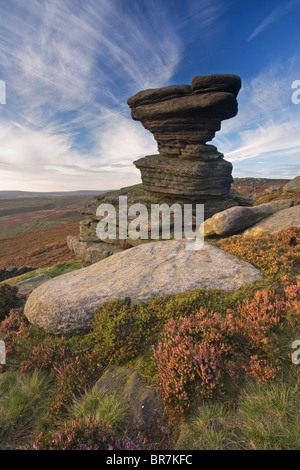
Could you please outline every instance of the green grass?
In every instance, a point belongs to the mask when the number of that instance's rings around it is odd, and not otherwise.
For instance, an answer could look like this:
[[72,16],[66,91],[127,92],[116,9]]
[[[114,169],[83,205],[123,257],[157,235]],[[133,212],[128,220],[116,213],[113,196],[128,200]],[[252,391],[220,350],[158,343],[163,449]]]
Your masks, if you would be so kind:
[[182,423],[180,434],[176,444],[176,449],[188,450],[295,450],[300,448],[299,432],[300,428],[300,420],[299,413],[300,405],[299,384],[296,380],[292,383],[276,383],[264,384],[248,380],[241,390],[234,409],[226,407],[224,403],[206,403],[199,405],[195,412]]
[[14,372],[7,372],[0,374],[0,441],[8,443],[12,440],[15,444],[24,440],[28,439],[28,436],[41,430],[45,424],[44,419],[46,411],[45,404],[51,391],[52,381],[52,374],[36,370],[27,374],[22,374]]
[[112,393],[108,394],[101,393],[97,391],[96,386],[94,388],[75,400],[70,409],[70,418],[73,420],[78,420],[83,419],[86,423],[89,418],[102,420],[105,426],[111,425],[118,433],[125,432],[126,429],[129,423],[129,408],[126,402],[122,397]]
[[81,263],[78,259],[74,261],[69,261],[64,263],[60,263],[47,268],[40,268],[21,275],[13,278],[8,279],[2,283],[6,283],[12,285],[16,284],[16,283],[36,276],[39,274],[46,274],[50,277],[53,278],[81,268]]

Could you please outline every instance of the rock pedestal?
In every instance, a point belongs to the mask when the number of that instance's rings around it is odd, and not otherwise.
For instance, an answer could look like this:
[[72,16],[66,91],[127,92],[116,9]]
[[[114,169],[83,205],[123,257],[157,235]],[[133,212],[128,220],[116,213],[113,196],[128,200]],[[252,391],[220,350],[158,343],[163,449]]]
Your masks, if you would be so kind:
[[[97,207],[101,204],[111,204],[115,207],[118,221],[118,210],[119,196],[127,196],[129,206],[138,203],[146,206],[149,214],[152,204],[166,204],[170,207],[174,204],[179,204],[183,208],[187,203],[192,205],[194,215],[198,204],[204,204],[204,219],[210,218],[215,214],[235,206],[252,205],[252,199],[231,190],[232,176],[232,164],[226,161],[216,147],[207,143],[214,138],[216,131],[220,130],[222,120],[234,117],[237,113],[238,107],[236,98],[241,86],[240,76],[229,74],[216,74],[207,76],[197,76],[192,79],[191,85],[177,85],[141,91],[128,99],[132,118],[141,122],[144,127],[152,133],[157,142],[159,154],[146,156],[134,162],[141,173],[142,184],[106,193],[96,198],[94,202],[83,210],[84,218],[80,224],[80,238],[69,237],[68,242],[69,247],[85,266],[92,264],[125,248],[146,242],[144,240],[118,239],[102,241],[97,237],[96,228],[100,218],[96,216]],[[147,241],[151,241],[151,223]],[[173,228],[171,220],[171,233]]]
[[223,159],[223,154],[217,151],[216,146],[206,144],[214,138],[216,131],[220,130],[222,120],[234,117],[237,113],[238,107],[236,98],[241,86],[240,76],[229,74],[217,74],[208,76],[197,76],[192,79],[191,85],[178,85],[142,91],[129,98],[127,102],[131,109],[132,118],[141,122],[146,129],[153,133],[158,145],[159,154],[145,157],[133,162],[141,172],[143,186],[146,191],[161,194],[165,194],[196,201],[219,197],[223,199],[230,196],[230,186],[233,180],[231,174],[233,165]]

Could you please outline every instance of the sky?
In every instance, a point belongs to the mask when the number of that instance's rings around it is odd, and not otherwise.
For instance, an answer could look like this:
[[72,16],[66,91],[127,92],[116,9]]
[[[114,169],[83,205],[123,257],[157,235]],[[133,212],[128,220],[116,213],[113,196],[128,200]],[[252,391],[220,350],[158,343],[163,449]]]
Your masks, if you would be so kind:
[[190,84],[193,76],[217,73],[234,73],[242,78],[242,87],[238,97],[238,116],[224,122],[212,142],[233,166],[233,177],[250,177],[291,179],[300,174],[300,0],[40,0],[0,0],[0,190],[50,191],[99,190],[116,189],[141,182],[140,174],[133,164],[136,159],[157,153],[157,145],[151,133],[131,117],[127,99],[141,90],[179,84]]

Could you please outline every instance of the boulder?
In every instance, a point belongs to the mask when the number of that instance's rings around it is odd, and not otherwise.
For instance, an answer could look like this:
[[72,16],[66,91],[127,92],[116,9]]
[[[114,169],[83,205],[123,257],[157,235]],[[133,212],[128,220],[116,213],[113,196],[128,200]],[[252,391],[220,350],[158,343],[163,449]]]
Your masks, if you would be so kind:
[[259,222],[253,226],[249,229],[243,232],[243,235],[248,236],[253,236],[267,234],[275,235],[282,230],[287,229],[291,227],[300,227],[300,205],[295,206],[287,208],[280,211],[274,214]]
[[45,274],[40,274],[38,275],[33,277],[19,282],[14,284],[14,286],[18,288],[18,293],[22,295],[27,295],[29,294],[35,289],[42,284],[43,284],[51,279],[52,278]]
[[156,388],[148,385],[144,377],[137,371],[127,367],[114,365],[110,365],[101,377],[96,384],[96,388],[101,395],[107,395],[111,394],[119,396],[127,402],[130,414],[129,423],[130,434],[135,435],[141,432],[144,437],[159,440],[166,438],[168,434],[167,429],[167,419],[164,412],[164,408],[162,399]]
[[116,253],[122,250],[115,245],[104,243],[96,243],[81,241],[78,236],[67,236],[67,245],[71,252],[73,252],[76,257],[82,261],[82,266],[87,266],[95,263],[106,258],[111,255]]
[[292,206],[294,202],[292,199],[286,199],[263,204],[252,207],[242,207],[244,206],[233,207],[216,214],[211,218],[206,220],[200,227],[200,232],[209,237],[213,235],[226,236],[241,232],[242,230],[255,224],[261,220],[279,211]]
[[113,255],[88,267],[59,276],[40,286],[34,290],[27,300],[24,311],[25,315],[30,322],[48,332],[56,334],[71,334],[90,329],[94,316],[94,312],[100,307],[111,300],[130,298],[132,303],[147,302],[153,297],[163,297],[170,294],[181,293],[195,289],[220,289],[227,292],[239,289],[243,284],[254,283],[262,278],[260,272],[253,266],[235,257],[212,245],[205,242],[202,248],[197,250],[187,250],[186,240],[169,240],[146,243],[129,249]]
[[300,193],[300,176],[297,176],[286,184],[284,185],[282,189],[284,193]]

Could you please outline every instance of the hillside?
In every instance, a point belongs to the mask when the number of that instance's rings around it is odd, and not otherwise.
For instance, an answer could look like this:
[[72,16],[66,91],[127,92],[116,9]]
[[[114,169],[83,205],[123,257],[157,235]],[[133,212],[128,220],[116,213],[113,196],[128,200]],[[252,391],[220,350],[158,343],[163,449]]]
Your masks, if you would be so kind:
[[79,223],[71,223],[20,235],[0,241],[0,269],[15,266],[29,265],[33,267],[48,267],[55,264],[75,259],[73,255],[68,248],[66,241],[68,235],[78,235],[79,227]]
[[[74,256],[67,247],[66,241],[67,235],[79,235],[79,221],[83,219],[79,209],[94,198],[94,194],[86,195],[47,196],[27,198],[1,199],[1,193],[8,193],[0,191],[0,268],[6,268],[10,266],[19,266],[27,264],[33,267],[48,267],[58,262],[73,260]],[[260,178],[235,178],[232,187],[242,193],[259,197],[266,191],[270,191],[285,184],[288,180],[284,180]]]
[[0,200],[5,199],[16,199],[44,197],[69,196],[97,195],[105,191],[96,191],[82,190],[80,191],[72,191],[50,192],[41,192],[19,191],[0,191]]
[[47,267],[59,262],[74,260],[73,256],[67,247],[66,241],[67,235],[77,235],[79,231],[79,223],[81,219],[80,208],[94,198],[94,194],[72,195],[8,199],[0,199],[0,268],[6,268],[10,266],[16,266],[29,265],[33,267]]
[[53,196],[29,198],[11,199],[4,199],[0,200],[0,240],[23,234],[42,230],[67,224],[78,222],[82,217],[80,213],[80,208],[93,199],[94,195],[70,196]]

